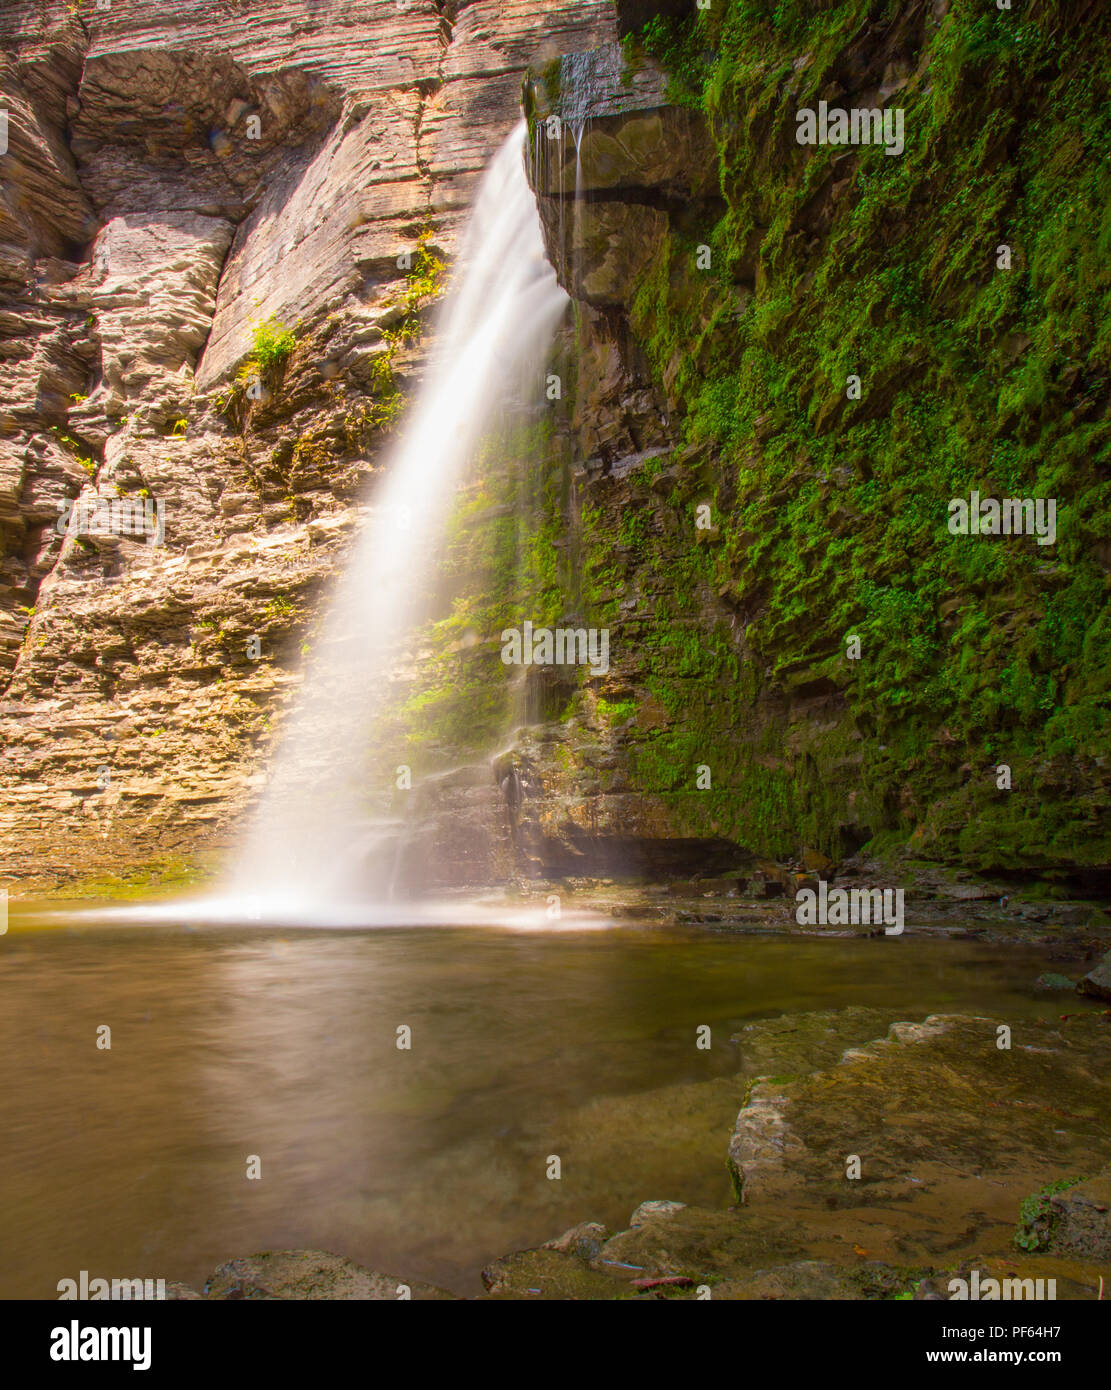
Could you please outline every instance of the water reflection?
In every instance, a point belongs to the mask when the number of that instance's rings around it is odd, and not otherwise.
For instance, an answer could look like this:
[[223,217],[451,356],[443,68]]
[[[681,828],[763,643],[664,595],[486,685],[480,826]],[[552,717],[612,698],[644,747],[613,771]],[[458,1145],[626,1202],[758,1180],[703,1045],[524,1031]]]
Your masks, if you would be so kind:
[[[323,1246],[383,1270],[477,1293],[482,1262],[591,1218],[621,1226],[637,1202],[658,1196],[721,1206],[729,1201],[723,1154],[743,1089],[744,1052],[728,1040],[746,1021],[785,1012],[867,1005],[907,1018],[946,1008],[1029,1017],[1048,1011],[1029,986],[1048,962],[1036,951],[995,952],[972,943],[731,938],[642,931],[519,933],[480,928],[343,932],[135,927],[10,933],[0,945],[0,1039],[6,1059],[0,1161],[0,1296],[54,1297],[58,1279],[79,1274],[177,1279],[199,1285],[217,1264],[234,1256],[281,1246]],[[561,1156],[562,1181],[546,1180],[546,1157]],[[711,1026],[712,1049],[695,1048],[695,1029]],[[111,1051],[95,1047],[101,1023],[112,1029]],[[246,1178],[248,1155],[261,1159],[261,1180]],[[412,1029],[411,1049],[396,1047],[399,1024]]]

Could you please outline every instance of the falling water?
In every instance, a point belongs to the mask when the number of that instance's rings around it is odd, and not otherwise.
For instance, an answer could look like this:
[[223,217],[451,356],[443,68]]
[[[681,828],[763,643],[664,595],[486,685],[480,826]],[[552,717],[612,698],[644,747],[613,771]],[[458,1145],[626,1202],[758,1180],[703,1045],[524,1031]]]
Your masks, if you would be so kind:
[[391,676],[402,642],[419,618],[419,604],[436,565],[436,549],[464,463],[508,393],[520,386],[547,349],[567,300],[545,258],[537,208],[523,168],[524,122],[505,141],[483,178],[463,243],[430,371],[376,493],[372,512],[332,601],[323,633],[284,734],[232,891],[254,902],[259,915],[382,896],[388,885],[367,880],[366,867],[380,834],[365,812],[369,792],[385,790],[372,781],[368,752],[376,722],[389,701]]

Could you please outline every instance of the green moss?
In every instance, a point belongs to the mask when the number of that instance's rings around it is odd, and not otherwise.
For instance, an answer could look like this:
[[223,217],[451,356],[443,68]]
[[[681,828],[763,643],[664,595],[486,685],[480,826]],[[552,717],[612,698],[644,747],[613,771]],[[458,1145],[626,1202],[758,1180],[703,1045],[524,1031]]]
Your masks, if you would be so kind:
[[503,739],[515,716],[511,669],[501,661],[501,632],[528,619],[537,625],[555,625],[578,601],[578,588],[565,540],[564,509],[567,498],[567,461],[553,439],[550,418],[539,417],[529,421],[505,424],[480,443],[470,475],[449,517],[441,558],[436,612],[418,632],[415,646],[424,654],[410,695],[389,716],[378,738],[383,746],[404,746],[411,765],[423,771],[467,755],[484,756]]
[[597,716],[610,726],[622,724],[634,717],[637,708],[635,700],[629,699],[611,701],[600,696],[596,701],[595,707]]
[[554,58],[544,65],[540,74],[542,83],[549,100],[549,104],[553,106],[557,105],[562,89],[562,58]]
[[1069,1179],[1063,1179],[1049,1184],[1024,1200],[1021,1206],[1019,1222],[1013,1237],[1014,1244],[1019,1248],[1031,1252],[1049,1248],[1057,1218],[1050,1199],[1053,1195],[1066,1190],[1084,1181],[1083,1176]]
[[[894,99],[905,110],[906,152],[895,159],[874,148],[797,147],[794,112],[830,87],[851,45],[878,48],[898,6],[851,0],[816,7],[791,0],[739,0],[682,21],[657,19],[643,33],[643,48],[671,72],[671,99],[704,111],[718,149],[724,216],[696,232],[677,224],[630,294],[631,321],[691,445],[706,445],[717,459],[708,485],[723,543],[696,560],[678,553],[674,537],[650,538],[641,522],[590,517],[587,572],[600,598],[623,587],[611,559],[615,542],[635,548],[660,598],[648,637],[649,689],[671,717],[698,733],[665,730],[637,744],[633,759],[639,785],[678,797],[685,824],[722,825],[765,853],[804,843],[840,844],[847,777],[852,782],[856,826],[888,843],[991,867],[1105,863],[1111,851],[1111,813],[1099,792],[1111,694],[1111,622],[1101,550],[1111,517],[1111,422],[1104,407],[1111,383],[1111,179],[1103,152],[1111,138],[1108,71],[1090,55],[1111,33],[1108,15],[1078,19],[1032,6],[1025,15],[956,0],[939,23],[922,19],[923,68]],[[1059,540],[1045,549],[1024,536],[975,540],[948,534],[947,501],[976,489],[986,496],[1056,497]],[[745,733],[776,691],[824,691],[834,718],[817,739],[788,717],[767,729],[766,748]],[[721,592],[745,615],[744,644],[704,621]],[[715,795],[692,792],[694,764],[711,765]],[[1006,761],[1021,792],[998,792],[991,772]],[[713,246],[713,271],[695,269],[695,242]],[[862,377],[863,399],[846,399],[847,375]],[[996,269],[996,247],[1012,247],[1012,270]],[[846,635],[861,637],[861,660],[846,659]]]
[[726,1157],[726,1166],[734,1198],[735,1205],[740,1205],[744,1203],[744,1178],[742,1173],[731,1157]]
[[214,879],[218,873],[217,865],[203,865],[193,860],[167,855],[146,865],[125,870],[117,874],[98,874],[76,879],[40,896],[47,898],[60,898],[68,900],[105,899],[120,901],[173,897],[185,889],[201,885]]

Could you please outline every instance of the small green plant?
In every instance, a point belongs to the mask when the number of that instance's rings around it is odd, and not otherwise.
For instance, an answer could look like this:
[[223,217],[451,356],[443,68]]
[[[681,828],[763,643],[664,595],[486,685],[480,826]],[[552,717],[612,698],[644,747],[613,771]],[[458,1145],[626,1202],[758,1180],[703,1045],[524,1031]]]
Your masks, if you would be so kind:
[[386,350],[376,357],[371,367],[370,384],[374,398],[360,402],[347,416],[344,423],[347,448],[363,448],[369,437],[378,430],[390,431],[401,415],[406,401],[396,384],[392,364],[406,343],[419,341],[422,335],[421,311],[425,304],[443,294],[446,271],[445,263],[428,249],[432,228],[426,228],[419,236],[415,256],[398,303],[405,310],[400,323],[381,332]]
[[297,338],[293,330],[278,321],[273,314],[262,320],[252,320],[254,334],[251,346],[236,375],[236,387],[224,397],[216,399],[216,408],[225,415],[231,407],[239,402],[249,386],[255,381],[267,376],[271,378],[285,365],[297,346]]
[[266,604],[264,611],[267,617],[276,618],[287,616],[293,613],[294,606],[290,599],[284,595],[277,595]]
[[57,426],[51,426],[51,431],[56,437],[58,441],[72,453],[76,461],[88,472],[90,476],[94,476],[97,468],[97,462],[95,458],[84,452],[84,447],[78,439],[64,432]]
[[731,1158],[727,1157],[725,1162],[736,1206],[744,1204],[744,1175]]
[[270,315],[266,319],[254,322],[254,337],[248,360],[261,369],[267,370],[279,367],[293,354],[297,340],[293,331],[278,321],[274,315]]
[[413,316],[426,300],[438,298],[443,293],[446,270],[445,264],[427,248],[433,232],[427,227],[419,236],[414,265],[408,275],[403,300],[407,316]]
[[598,716],[612,726],[624,723],[634,716],[636,709],[636,702],[631,699],[612,701],[608,700],[603,697],[598,697],[596,704]]
[[1083,1181],[1082,1176],[1069,1179],[1063,1179],[1047,1185],[1023,1201],[1020,1210],[1020,1220],[1013,1237],[1013,1243],[1021,1249],[1031,1252],[1048,1247],[1056,1218],[1050,1199],[1054,1195],[1070,1188]]

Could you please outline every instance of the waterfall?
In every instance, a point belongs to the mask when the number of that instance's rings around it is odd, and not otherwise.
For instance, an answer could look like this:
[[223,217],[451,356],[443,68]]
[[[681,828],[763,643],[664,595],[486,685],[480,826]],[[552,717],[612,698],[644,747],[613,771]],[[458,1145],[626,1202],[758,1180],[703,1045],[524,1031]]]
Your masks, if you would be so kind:
[[464,464],[501,404],[541,362],[567,300],[545,258],[538,212],[524,169],[525,126],[523,121],[505,141],[481,180],[436,338],[430,367],[374,495],[371,512],[335,592],[294,708],[290,713],[231,891],[255,904],[254,916],[287,915],[291,910],[380,898],[388,891],[390,855],[384,855],[380,881],[367,881],[366,864],[383,832],[367,819],[368,792],[388,790],[370,781],[369,750],[376,721],[388,703],[391,676],[399,650],[418,619],[420,601],[435,570],[438,544]]

